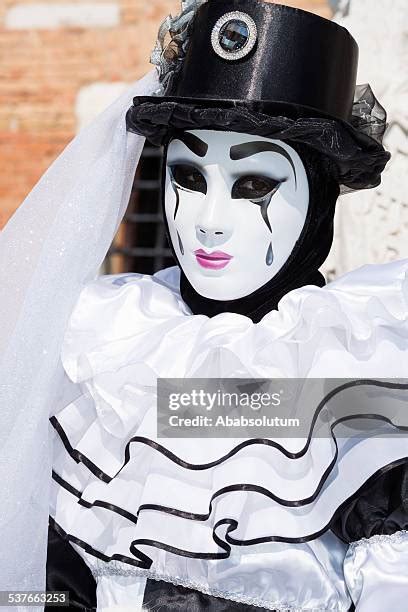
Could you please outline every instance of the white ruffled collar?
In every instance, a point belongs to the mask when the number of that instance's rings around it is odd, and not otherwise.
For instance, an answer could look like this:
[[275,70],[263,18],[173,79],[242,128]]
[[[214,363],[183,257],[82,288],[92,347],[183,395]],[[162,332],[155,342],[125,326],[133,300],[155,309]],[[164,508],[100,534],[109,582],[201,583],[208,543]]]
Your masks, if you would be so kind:
[[[248,375],[292,377],[349,377],[360,376],[403,377],[406,373],[406,361],[399,359],[385,359],[378,347],[385,340],[386,328],[396,329],[406,339],[408,303],[407,260],[380,266],[366,266],[322,288],[310,286],[292,291],[281,300],[278,310],[266,314],[256,325],[247,316],[231,313],[223,313],[211,318],[204,315],[193,315],[179,294],[179,269],[175,267],[166,269],[152,276],[135,274],[102,277],[84,289],[72,316],[63,347],[62,358],[65,369],[73,382],[82,382],[112,367],[116,369],[128,363],[130,357],[153,364],[157,376],[192,376],[199,370],[205,376],[244,376]],[[234,363],[225,371],[225,352],[235,357]],[[398,343],[388,349],[397,357]]]

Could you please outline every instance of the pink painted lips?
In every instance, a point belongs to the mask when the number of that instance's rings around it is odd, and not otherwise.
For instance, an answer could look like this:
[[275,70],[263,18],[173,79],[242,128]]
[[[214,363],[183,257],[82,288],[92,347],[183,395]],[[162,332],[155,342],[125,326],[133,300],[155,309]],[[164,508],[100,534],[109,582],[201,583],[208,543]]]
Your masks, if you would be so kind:
[[233,257],[230,255],[221,251],[215,251],[207,253],[202,249],[198,249],[194,251],[198,263],[204,268],[217,270],[225,267]]

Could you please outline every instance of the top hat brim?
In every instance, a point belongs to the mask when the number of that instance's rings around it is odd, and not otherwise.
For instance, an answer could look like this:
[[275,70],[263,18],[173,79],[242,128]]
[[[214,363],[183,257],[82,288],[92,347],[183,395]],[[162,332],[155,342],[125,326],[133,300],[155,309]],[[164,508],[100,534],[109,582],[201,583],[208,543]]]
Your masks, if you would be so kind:
[[350,122],[328,116],[317,110],[296,104],[269,101],[184,98],[172,96],[146,96],[136,97],[126,116],[127,130],[145,136],[152,144],[162,145],[181,130],[206,129],[247,133],[310,146],[331,160],[336,177],[343,191],[347,191],[371,188],[380,184],[382,172],[391,156],[380,143],[386,127],[386,114],[375,98],[369,86],[363,86],[360,97],[356,100]]

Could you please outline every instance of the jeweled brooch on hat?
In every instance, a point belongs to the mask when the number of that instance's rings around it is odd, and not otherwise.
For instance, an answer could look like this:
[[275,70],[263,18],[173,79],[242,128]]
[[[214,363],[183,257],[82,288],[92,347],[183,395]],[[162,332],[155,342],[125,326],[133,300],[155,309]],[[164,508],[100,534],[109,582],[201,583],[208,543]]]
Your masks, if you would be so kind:
[[212,46],[217,55],[227,60],[238,60],[248,55],[255,45],[257,38],[257,28],[253,19],[247,14],[243,12],[235,11],[224,14],[216,23],[212,31],[211,38]]

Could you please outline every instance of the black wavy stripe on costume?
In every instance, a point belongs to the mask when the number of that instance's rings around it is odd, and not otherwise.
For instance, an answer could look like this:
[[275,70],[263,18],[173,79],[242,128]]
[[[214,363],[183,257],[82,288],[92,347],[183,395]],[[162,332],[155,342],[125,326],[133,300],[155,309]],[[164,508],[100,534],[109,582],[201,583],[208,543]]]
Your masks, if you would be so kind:
[[[375,535],[388,535],[408,528],[408,462],[398,467],[393,468],[376,478],[373,484],[367,481],[355,499],[347,501],[331,527],[332,531],[345,542],[350,542]],[[47,591],[57,590],[70,591],[70,609],[91,612],[96,611],[96,583],[87,565],[74,549],[69,545],[69,541],[53,528],[53,520],[50,521],[47,562]],[[252,607],[220,599],[161,581],[147,580],[143,606],[147,611],[156,612],[161,609],[167,612],[175,611],[210,610],[214,611],[233,610],[240,612],[252,612]],[[46,606],[47,611],[54,612],[54,607]],[[101,559],[100,554],[95,555]]]
[[[48,544],[46,574],[46,591],[69,591],[69,609],[91,612],[96,611],[97,602],[96,597],[96,582],[90,570],[82,558],[59,532],[50,523],[48,535]],[[181,586],[155,580],[147,579],[143,603],[143,609],[147,612],[178,612],[190,612],[208,610],[215,612],[259,612],[259,608],[236,602],[215,597]],[[49,605],[45,607],[48,612],[61,611],[59,607]]]
[[[90,554],[104,561],[118,560],[143,569],[150,569],[153,560],[136,548],[139,546],[149,546],[169,552],[180,556],[197,559],[224,559],[230,556],[231,546],[249,546],[271,542],[279,542],[293,544],[309,542],[321,536],[336,525],[341,514],[370,487],[382,476],[394,469],[408,464],[408,456],[391,463],[374,473],[353,495],[348,498],[337,508],[328,524],[318,531],[306,536],[296,538],[276,536],[267,536],[245,540],[239,540],[232,537],[231,533],[237,529],[239,525],[238,521],[229,518],[221,519],[214,525],[212,535],[214,542],[221,548],[222,552],[216,553],[204,553],[187,551],[153,540],[140,538],[131,542],[129,549],[135,558],[128,557],[124,555],[116,554],[108,556],[92,547],[87,543],[68,533],[53,519],[49,517],[53,527],[65,538],[81,547]],[[93,503],[82,501],[77,502],[86,507],[100,506],[124,516],[126,511],[97,500]],[[76,490],[57,475],[57,482],[80,500],[81,492]],[[221,526],[227,526],[224,540],[216,533]],[[347,543],[348,541],[338,528],[335,535]],[[157,505],[155,510],[165,512],[169,509]],[[136,523],[142,507],[140,506],[133,522]],[[177,515],[178,511],[172,509],[172,513]],[[244,484],[242,490],[247,490]],[[189,520],[203,520],[193,518]]]
[[[321,400],[314,413],[305,446],[299,451],[294,453],[287,450],[280,444],[272,440],[260,438],[253,438],[239,444],[221,458],[205,464],[193,464],[183,460],[157,442],[141,436],[133,436],[127,443],[125,449],[125,460],[115,476],[111,477],[104,472],[82,453],[73,448],[63,428],[55,415],[49,420],[59,435],[64,446],[72,458],[77,462],[81,462],[99,479],[108,484],[117,476],[130,460],[130,446],[133,442],[147,445],[165,456],[177,465],[189,470],[205,470],[219,465],[235,455],[242,449],[254,445],[262,445],[275,448],[288,458],[293,460],[303,457],[309,449],[313,436],[313,432],[318,418],[325,405],[334,397],[343,391],[353,387],[362,386],[371,386],[383,388],[404,390],[408,389],[408,384],[361,379],[348,382],[336,387]],[[376,414],[365,414],[364,413],[342,417],[334,421],[330,426],[330,433],[335,447],[334,456],[323,473],[313,494],[307,498],[299,500],[286,500],[261,486],[250,484],[241,484],[226,486],[211,496],[210,509],[211,514],[212,501],[225,493],[240,490],[257,492],[268,497],[283,506],[290,507],[298,507],[312,503],[317,498],[335,466],[338,458],[338,445],[334,432],[334,428],[341,423],[365,419],[385,422],[393,427],[398,431],[408,431],[408,426],[396,425],[387,417]],[[189,519],[203,521],[210,517],[206,514],[195,514],[152,504],[144,504],[138,509],[158,510]]]
[[[386,466],[390,469],[382,470],[371,478],[350,498],[337,510],[330,527],[339,538],[346,542],[374,535],[390,534],[405,529],[408,521],[408,458],[402,466]],[[95,611],[95,581],[84,561],[67,542],[75,542],[90,554],[105,561],[110,559],[84,542],[68,534],[50,517],[50,530],[47,561],[47,590],[61,590],[70,592],[70,599],[73,610],[80,609],[84,612]],[[224,610],[236,610],[236,612],[254,612],[250,606],[220,599],[162,581],[148,580],[143,604],[146,610],[153,612],[159,611],[158,604],[162,605],[166,612],[187,612],[209,610],[223,612],[223,605],[228,606]],[[134,560],[116,555],[111,557],[132,565],[137,565]],[[360,526],[359,530],[354,530],[354,538],[350,536],[350,527],[353,520],[355,524]],[[349,612],[354,611],[353,605]]]
[[[354,520],[355,525],[360,525],[360,530],[354,528],[354,540],[373,535],[389,534],[405,528],[408,520],[408,509],[406,503],[408,492],[408,460],[403,466],[390,468],[371,483],[371,479],[365,483],[352,499],[347,500],[337,512],[338,518],[334,517],[332,528],[336,535],[347,542],[352,541],[349,533],[344,532],[344,524],[350,532],[350,524]],[[71,606],[74,611],[79,609],[83,612],[94,612],[96,608],[96,585],[88,567],[83,560],[68,543],[77,539],[67,535],[59,526],[53,527],[54,521],[50,518],[50,531],[47,562],[47,590],[69,590]],[[210,610],[216,612],[231,610],[238,612],[255,612],[252,607],[203,594],[180,586],[176,586],[162,581],[148,580],[146,587],[143,605],[148,612],[186,612]],[[77,540],[77,544],[99,559],[108,560],[105,555],[93,549],[85,543]],[[134,559],[120,559],[128,564],[135,565]],[[369,509],[361,513],[360,505]],[[397,515],[402,517],[401,521],[396,520]],[[384,520],[378,521],[380,513]],[[341,520],[345,514],[348,520]],[[54,608],[46,607],[51,612]],[[388,510],[389,516],[384,515]]]
[[[375,479],[373,484],[368,480],[353,499],[347,500],[337,512],[338,518],[334,517],[331,529],[342,541],[349,542],[375,535],[389,535],[408,527],[408,462],[398,467],[393,467]],[[50,525],[47,560],[47,590],[55,590],[70,591],[70,609],[85,612],[94,612],[96,608],[96,583],[86,563],[68,543],[75,539],[68,536],[58,527],[59,531],[53,528],[54,521],[50,518]],[[239,612],[253,612],[260,609],[203,594],[199,592],[170,584],[163,581],[147,580],[143,606],[148,612],[158,612],[162,610],[168,612],[186,612],[210,610],[214,612],[222,612],[232,610]],[[84,543],[78,543],[87,551],[99,558],[105,557]],[[46,606],[47,611],[54,612],[54,607]],[[122,559],[127,564],[133,560]]]
[[[47,591],[57,590],[69,592],[70,610],[86,612],[96,612],[96,582],[84,560],[62,536],[50,524],[49,529],[47,563]],[[218,612],[259,612],[260,608],[213,596],[188,588],[163,581],[147,579],[143,602],[143,609],[147,612],[201,612],[205,611]],[[62,608],[51,606],[45,606],[47,612],[60,612]]]

